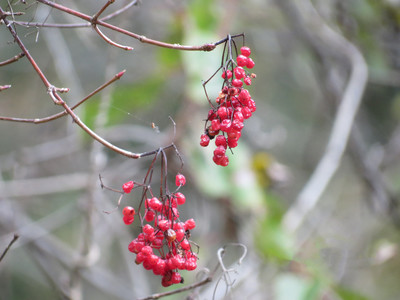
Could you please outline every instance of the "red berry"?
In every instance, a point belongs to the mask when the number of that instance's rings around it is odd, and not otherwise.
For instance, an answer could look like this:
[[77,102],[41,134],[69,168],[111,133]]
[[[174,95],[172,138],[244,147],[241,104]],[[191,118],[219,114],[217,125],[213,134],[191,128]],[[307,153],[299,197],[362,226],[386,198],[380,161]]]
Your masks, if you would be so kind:
[[238,140],[236,139],[228,139],[228,145],[230,148],[234,148],[237,147],[238,143]]
[[218,108],[217,113],[217,114],[221,120],[223,120],[227,118],[228,116],[228,111],[226,107],[222,106]]
[[235,69],[234,67],[234,71],[235,77],[236,79],[240,79],[244,77],[245,77],[246,74],[244,69],[241,67],[236,67]]
[[180,244],[183,249],[185,250],[189,250],[190,248],[190,244],[188,240],[186,239],[184,239]]
[[159,230],[165,231],[169,229],[169,224],[168,220],[159,220],[157,226],[161,229]]
[[214,119],[213,121],[212,119],[211,126],[211,127],[213,131],[217,131],[220,130],[220,120],[216,119]]
[[252,69],[255,65],[254,61],[250,58],[248,58],[246,63],[246,67],[250,69]]
[[131,225],[129,224],[133,223],[134,219],[134,216],[124,215],[123,218],[123,220],[126,225]]
[[179,205],[183,205],[185,203],[186,199],[184,195],[182,193],[178,192],[175,195],[175,196],[177,200],[177,204]]
[[154,233],[154,229],[150,224],[146,224],[143,228],[143,232],[147,235],[152,235]]
[[207,147],[209,145],[210,139],[208,135],[204,134],[202,134],[200,138],[200,145],[203,147]]
[[226,149],[222,146],[218,146],[214,151],[214,156],[218,158],[219,158],[225,155]]
[[124,183],[122,187],[124,192],[126,193],[130,193],[134,186],[134,182],[133,181],[129,181],[129,182]]
[[176,177],[176,181],[175,179],[176,186],[179,186],[177,187],[185,185],[186,181],[186,180],[185,176],[181,174],[177,174]]
[[249,91],[245,89],[242,89],[238,96],[239,101],[244,105],[248,104],[247,103],[251,98]]
[[174,285],[175,284],[181,283],[182,279],[181,275],[179,275],[181,274],[177,272],[173,272],[171,277],[171,281]]
[[241,50],[241,54],[247,57],[249,57],[251,54],[251,49],[249,47],[245,46],[243,46],[242,48],[241,46],[240,52]]
[[228,119],[226,119],[222,121],[221,124],[221,131],[228,132],[231,128],[231,121]]
[[149,246],[144,246],[141,250],[141,251],[145,256],[149,256],[149,255],[153,254],[153,249]]
[[127,206],[123,208],[122,214],[125,216],[133,216],[135,213],[135,209],[133,207]]
[[246,66],[248,59],[247,57],[243,55],[239,55],[236,60],[237,60],[238,67],[239,66],[243,67]]
[[196,224],[194,220],[195,219],[188,219],[185,223],[185,230],[191,230],[195,228]]
[[155,216],[155,212],[152,210],[147,210],[145,214],[145,220],[148,222],[150,222],[154,220]]
[[154,197],[150,199],[147,199],[147,206],[152,209],[156,211],[161,211],[162,205],[161,201],[158,198]]
[[244,79],[244,83],[247,85],[251,85],[252,83],[252,81],[250,77],[245,77]]
[[175,229],[176,236],[176,240],[178,241],[182,241],[183,237],[184,239],[185,233],[184,229]]
[[218,146],[224,146],[222,147],[227,148],[227,143],[226,139],[223,135],[219,135],[216,137],[215,144],[218,148]]
[[214,119],[216,116],[216,114],[213,109],[210,109],[208,113],[208,117],[207,120],[211,120],[210,121]]
[[252,115],[252,113],[250,109],[251,108],[245,107],[242,110],[242,112],[244,119],[247,119],[251,117]]
[[243,86],[243,82],[242,81],[238,79],[234,79],[233,81],[232,79],[232,85],[235,87],[241,87]]
[[223,71],[222,76],[223,80],[224,79],[226,78],[229,79],[232,77],[232,72],[229,70],[225,70],[227,71]]
[[236,111],[234,114],[234,119],[239,121],[242,122],[244,121],[244,117],[241,111]]

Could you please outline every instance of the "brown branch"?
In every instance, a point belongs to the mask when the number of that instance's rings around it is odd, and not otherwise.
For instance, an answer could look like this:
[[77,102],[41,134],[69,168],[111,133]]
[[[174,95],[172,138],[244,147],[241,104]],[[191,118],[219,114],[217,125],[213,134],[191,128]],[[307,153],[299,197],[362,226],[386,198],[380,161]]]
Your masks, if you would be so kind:
[[26,55],[23,53],[21,53],[7,60],[0,62],[0,67],[4,66],[8,64],[10,64],[17,61],[24,56]]
[[215,50],[216,44],[206,44],[199,46],[191,46],[167,43],[147,38],[147,37],[137,34],[100,20],[95,20],[90,16],[56,3],[46,0],[37,0],[39,2],[59,10],[75,16],[84,20],[88,21],[93,27],[93,23],[107,28],[134,38],[138,40],[143,43],[146,43],[162,47],[173,49],[191,51],[210,51]]
[[16,240],[20,237],[19,236],[18,234],[14,234],[13,238],[10,242],[9,244],[3,252],[1,256],[0,257],[0,262],[1,262],[7,253],[8,251]]
[[[30,123],[39,124],[49,122],[64,116],[68,114],[65,110],[61,112],[44,118],[19,118],[0,116],[0,120],[17,122]],[[126,70],[123,70],[117,74],[110,80],[99,87],[93,91],[88,95],[76,104],[70,108],[73,110],[75,109],[82,104],[87,100],[108,86],[112,83],[121,78],[124,74]]]

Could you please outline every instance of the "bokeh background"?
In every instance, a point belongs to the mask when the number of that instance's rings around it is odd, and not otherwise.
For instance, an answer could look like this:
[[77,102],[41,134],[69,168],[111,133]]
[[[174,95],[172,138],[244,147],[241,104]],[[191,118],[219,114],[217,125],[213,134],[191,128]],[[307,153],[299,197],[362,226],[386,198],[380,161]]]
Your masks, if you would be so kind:
[[[107,140],[133,152],[148,151],[175,142],[184,161],[183,171],[188,183],[182,190],[188,199],[181,212],[184,219],[194,218],[198,224],[191,237],[199,246],[199,268],[193,272],[183,272],[186,285],[195,282],[218,265],[218,250],[225,246],[224,262],[231,270],[228,281],[219,267],[211,283],[194,290],[170,296],[164,299],[218,299],[335,300],[400,299],[399,207],[400,99],[399,93],[400,77],[400,2],[396,0],[324,0],[308,1],[236,0],[142,1],[108,22],[156,40],[187,45],[199,45],[218,41],[230,34],[245,33],[245,42],[252,50],[257,77],[249,89],[257,104],[257,111],[246,123],[238,146],[230,157],[231,164],[223,169],[212,162],[212,147],[202,149],[198,144],[209,108],[202,85],[220,66],[223,46],[211,52],[187,52],[155,47],[105,29],[105,33],[116,42],[134,47],[133,51],[127,52],[109,45],[90,28],[42,28],[43,23],[82,23],[79,19],[34,1],[0,0],[2,10],[25,13],[13,21],[39,23],[31,26],[14,25],[18,34],[54,86],[71,88],[64,98],[72,105],[120,71],[127,69],[122,78],[75,110],[84,122]],[[127,226],[122,223],[121,208],[110,215],[103,212],[115,208],[119,195],[100,188],[99,173],[107,186],[118,188],[128,180],[142,180],[152,158],[134,160],[118,155],[94,141],[67,117],[39,125],[4,121],[0,122],[0,253],[6,248],[15,232],[21,236],[0,263],[0,299],[135,299],[175,288],[162,288],[159,278],[134,263],[135,256],[126,248],[139,231],[137,223]],[[17,62],[0,68],[0,85],[11,84],[13,88],[0,92],[0,116],[24,118],[42,118],[60,111],[48,96],[42,83],[27,60],[23,58]],[[0,23],[0,61],[5,60],[21,52],[4,24]],[[92,0],[59,2],[89,15],[95,14],[104,3]],[[172,150],[167,157],[171,179],[182,166]],[[209,95],[216,96],[222,83],[218,75],[206,85]],[[133,193],[123,198],[122,205],[136,206],[141,195]],[[104,14],[111,13],[130,2],[121,0],[112,4]],[[319,174],[314,172],[324,156],[328,162]],[[248,250],[245,258],[240,260],[244,247]],[[342,129],[332,134],[335,125]]]

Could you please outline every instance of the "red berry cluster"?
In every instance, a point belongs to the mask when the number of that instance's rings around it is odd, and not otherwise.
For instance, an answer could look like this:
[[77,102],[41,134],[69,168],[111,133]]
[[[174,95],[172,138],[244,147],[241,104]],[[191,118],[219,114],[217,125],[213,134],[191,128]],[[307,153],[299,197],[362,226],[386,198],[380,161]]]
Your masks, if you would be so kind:
[[[152,196],[144,199],[144,207],[145,205],[144,217],[140,216],[142,232],[129,244],[128,250],[136,254],[136,258],[135,262],[142,265],[147,270],[152,270],[154,274],[162,276],[161,284],[165,287],[179,283],[183,283],[183,279],[178,270],[194,270],[197,266],[197,254],[192,252],[190,240],[190,231],[196,227],[194,219],[189,219],[184,222],[180,221],[178,208],[186,202],[185,195],[178,191],[186,182],[185,176],[181,174],[177,174],[175,180],[176,186],[179,188],[173,193],[161,196],[159,198]],[[135,211],[131,206],[127,206],[122,210],[124,224],[130,225],[134,220]],[[124,193],[130,193],[135,184],[132,180],[122,186]]]
[[249,47],[244,46],[240,50],[241,54],[236,57],[236,62],[230,59],[222,69],[222,77],[224,80],[223,86],[218,96],[215,101],[216,105],[211,103],[212,107],[209,111],[205,126],[205,131],[200,138],[200,145],[204,147],[208,146],[211,140],[215,138],[216,149],[214,151],[213,161],[218,165],[226,167],[229,163],[229,159],[226,153],[227,148],[235,148],[241,135],[241,131],[244,126],[244,120],[250,118],[256,110],[255,102],[247,89],[243,88],[243,84],[247,85],[251,85],[252,79],[256,77],[255,73],[250,73],[244,68],[252,69],[256,63],[250,58],[251,51]]

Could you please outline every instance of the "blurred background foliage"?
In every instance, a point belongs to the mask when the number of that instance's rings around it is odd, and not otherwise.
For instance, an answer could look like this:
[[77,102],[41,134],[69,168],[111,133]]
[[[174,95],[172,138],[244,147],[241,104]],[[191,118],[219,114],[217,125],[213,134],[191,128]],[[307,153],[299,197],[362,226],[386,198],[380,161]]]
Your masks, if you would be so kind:
[[[181,214],[198,222],[191,238],[200,246],[199,269],[213,269],[217,262],[217,250],[230,243],[242,243],[248,248],[248,254],[239,267],[240,247],[227,247],[226,261],[236,267],[235,284],[231,287],[222,280],[217,285],[217,279],[198,290],[172,296],[166,299],[182,299],[190,294],[197,299],[218,299],[335,300],[400,299],[399,207],[400,93],[400,2],[396,0],[314,0],[312,4],[326,23],[358,47],[368,65],[369,77],[355,125],[358,135],[353,132],[338,170],[318,202],[295,231],[287,230],[283,221],[325,150],[340,99],[333,91],[343,94],[351,70],[340,53],[317,53],[304,35],[300,24],[324,47],[324,40],[318,40],[318,23],[305,13],[310,1],[221,0],[158,1],[150,0],[141,2],[110,22],[139,34],[166,42],[193,45],[215,42],[230,34],[245,33],[245,42],[252,50],[257,76],[249,90],[257,104],[257,112],[246,122],[239,145],[230,156],[230,165],[223,169],[212,162],[212,147],[200,148],[199,141],[209,109],[202,85],[221,64],[222,46],[211,52],[184,52],[147,45],[117,33],[104,29],[105,33],[119,43],[135,47],[130,53],[108,45],[89,28],[64,29],[16,26],[18,34],[53,84],[72,89],[64,97],[72,105],[122,69],[128,70],[121,79],[77,109],[77,113],[94,130],[112,142],[134,152],[149,151],[175,141],[185,163],[182,171],[189,180],[183,191],[188,199]],[[138,226],[124,226],[120,211],[110,214],[103,213],[115,207],[118,195],[101,189],[98,177],[100,173],[106,185],[118,188],[126,181],[142,179],[152,159],[130,160],[111,152],[92,140],[66,117],[52,122],[38,125],[1,121],[0,126],[0,251],[6,247],[15,232],[21,236],[0,264],[0,299],[134,299],[167,290],[160,286],[159,279],[135,264],[127,246],[139,231]],[[52,102],[41,82],[26,59],[0,68],[0,85],[12,84],[12,88],[0,93],[0,115],[27,118],[40,118],[61,111]],[[25,12],[14,20],[44,23],[72,23],[80,20],[30,0],[25,2],[0,0],[4,10],[10,2],[14,11]],[[5,60],[20,52],[4,24],[0,24],[0,60]],[[95,13],[103,3],[92,0],[59,2],[90,15]],[[218,75],[206,85],[209,95],[216,96],[222,83]],[[180,160],[170,152],[169,171],[171,178],[180,169]],[[198,281],[200,271],[184,274],[185,284]],[[141,197],[133,193],[122,202],[134,206]],[[120,8],[129,1],[116,1],[106,12]],[[295,1],[302,24],[290,11]],[[176,135],[172,123],[169,116],[176,122]]]

